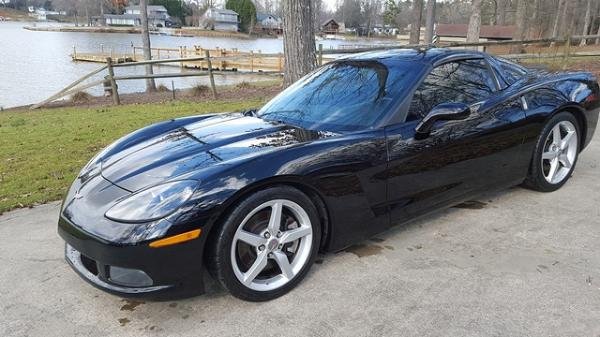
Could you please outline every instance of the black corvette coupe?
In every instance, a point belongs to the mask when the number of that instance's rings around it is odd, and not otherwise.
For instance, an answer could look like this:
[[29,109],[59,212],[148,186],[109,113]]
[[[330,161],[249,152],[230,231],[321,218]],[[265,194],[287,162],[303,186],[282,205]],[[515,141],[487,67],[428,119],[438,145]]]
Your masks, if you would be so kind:
[[520,184],[542,192],[558,190],[572,175],[579,152],[589,143],[595,129],[600,108],[597,78],[586,72],[554,73],[529,69],[483,53],[440,49],[369,52],[342,58],[322,66],[282,92],[259,110],[187,117],[155,124],[125,136],[105,149],[84,167],[64,200],[59,219],[59,232],[66,242],[66,259],[79,275],[101,289],[127,297],[174,298],[203,292],[204,269],[236,297],[254,302],[280,297],[298,284],[307,273],[319,251],[336,251],[396,225],[477,196],[481,193]]

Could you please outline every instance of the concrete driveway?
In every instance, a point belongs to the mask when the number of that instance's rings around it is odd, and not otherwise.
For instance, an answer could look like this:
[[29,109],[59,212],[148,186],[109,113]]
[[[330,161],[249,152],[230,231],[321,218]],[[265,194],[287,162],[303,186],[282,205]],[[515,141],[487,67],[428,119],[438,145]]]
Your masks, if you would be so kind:
[[516,188],[487,196],[384,234],[339,253],[322,256],[298,288],[282,298],[266,303],[249,303],[238,300],[213,285],[209,294],[186,300],[162,303],[126,301],[95,289],[80,279],[63,261],[63,244],[56,233],[57,203],[11,212],[0,217],[0,336],[267,336],[580,336],[599,337],[600,330],[600,135],[581,156],[573,179],[559,192],[544,194]]

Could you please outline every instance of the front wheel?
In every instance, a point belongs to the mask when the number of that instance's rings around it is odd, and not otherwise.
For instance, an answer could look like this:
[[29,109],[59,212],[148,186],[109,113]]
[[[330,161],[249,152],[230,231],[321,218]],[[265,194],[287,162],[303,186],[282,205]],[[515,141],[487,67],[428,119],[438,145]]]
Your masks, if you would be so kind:
[[321,232],[317,210],[309,198],[297,189],[290,187],[283,186],[266,189],[251,195],[235,207],[218,230],[213,246],[209,255],[209,269],[219,282],[235,296],[244,300],[257,301],[265,301],[281,296],[297,285],[308,271],[314,260],[318,251]]
[[538,191],[547,192],[555,191],[564,185],[572,174],[578,157],[580,132],[576,118],[571,114],[567,112],[561,112],[553,117],[544,128],[537,142],[528,176],[525,182],[526,186]]

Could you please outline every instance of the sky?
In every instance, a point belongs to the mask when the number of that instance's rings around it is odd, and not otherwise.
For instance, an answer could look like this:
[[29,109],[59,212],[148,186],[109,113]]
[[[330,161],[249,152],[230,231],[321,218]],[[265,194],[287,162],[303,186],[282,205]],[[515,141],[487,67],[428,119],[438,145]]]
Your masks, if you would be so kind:
[[335,7],[336,0],[323,0],[323,1],[326,5],[328,10],[333,10]]

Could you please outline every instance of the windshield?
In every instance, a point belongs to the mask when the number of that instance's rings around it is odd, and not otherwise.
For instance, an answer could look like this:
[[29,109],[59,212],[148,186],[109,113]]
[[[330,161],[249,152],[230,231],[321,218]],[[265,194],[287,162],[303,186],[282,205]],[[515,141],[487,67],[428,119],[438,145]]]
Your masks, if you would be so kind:
[[357,130],[371,128],[388,112],[411,85],[415,78],[414,74],[423,68],[419,63],[397,62],[391,64],[378,60],[344,60],[334,62],[323,67],[308,75],[291,86],[278,95],[257,112],[258,117],[268,120],[277,121],[313,130],[324,130],[336,132]]

